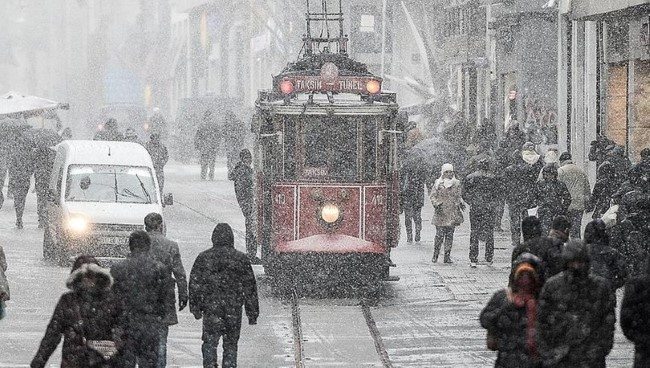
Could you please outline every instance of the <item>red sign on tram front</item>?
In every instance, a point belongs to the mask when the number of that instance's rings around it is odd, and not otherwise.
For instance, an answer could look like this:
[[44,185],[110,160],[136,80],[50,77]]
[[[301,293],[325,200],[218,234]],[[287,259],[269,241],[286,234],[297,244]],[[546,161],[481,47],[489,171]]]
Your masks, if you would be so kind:
[[311,76],[307,75],[293,75],[282,78],[278,87],[282,93],[302,93],[329,92],[344,93],[367,94],[376,94],[381,92],[381,79],[373,76],[340,76],[338,68],[332,63],[325,63],[321,68],[320,75]]

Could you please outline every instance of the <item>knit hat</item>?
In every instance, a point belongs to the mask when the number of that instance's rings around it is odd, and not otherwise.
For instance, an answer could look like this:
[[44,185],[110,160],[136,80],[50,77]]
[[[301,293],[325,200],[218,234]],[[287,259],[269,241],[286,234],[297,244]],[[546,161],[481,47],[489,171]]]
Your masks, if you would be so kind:
[[448,163],[444,164],[443,164],[441,168],[441,174],[445,174],[444,173],[449,171],[453,172],[454,170],[454,168],[452,164]]

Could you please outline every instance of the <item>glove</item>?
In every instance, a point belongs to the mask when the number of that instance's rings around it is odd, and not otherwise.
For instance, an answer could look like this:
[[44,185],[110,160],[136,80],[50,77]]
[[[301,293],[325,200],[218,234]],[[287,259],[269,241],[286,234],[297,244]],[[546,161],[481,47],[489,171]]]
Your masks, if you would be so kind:
[[179,311],[181,311],[187,306],[188,302],[188,297],[186,296],[179,296]]
[[249,320],[249,325],[256,325],[257,323],[257,318],[251,318],[247,319]]

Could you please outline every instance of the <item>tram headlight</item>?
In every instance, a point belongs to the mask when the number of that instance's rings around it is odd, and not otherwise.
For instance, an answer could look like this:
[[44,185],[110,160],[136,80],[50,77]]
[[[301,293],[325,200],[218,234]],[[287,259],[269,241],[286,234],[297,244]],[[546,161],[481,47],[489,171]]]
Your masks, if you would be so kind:
[[83,215],[79,214],[71,214],[66,223],[66,228],[72,233],[76,235],[82,235],[86,233],[89,228],[89,221],[87,217]]
[[339,220],[340,216],[340,210],[336,205],[332,204],[326,204],[321,210],[321,217],[324,222],[328,224],[332,224]]
[[368,81],[366,85],[366,89],[369,94],[378,94],[381,90],[381,85],[380,81],[373,79],[369,81]]
[[294,92],[294,83],[289,80],[285,80],[281,82],[279,86],[282,93],[286,95],[288,95]]

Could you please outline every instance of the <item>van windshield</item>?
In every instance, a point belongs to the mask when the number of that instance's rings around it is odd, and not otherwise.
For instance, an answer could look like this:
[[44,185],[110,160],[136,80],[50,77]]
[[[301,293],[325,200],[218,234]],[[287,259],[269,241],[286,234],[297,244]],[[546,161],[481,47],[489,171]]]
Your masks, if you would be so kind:
[[131,203],[139,203],[146,204],[157,203],[157,198],[154,181],[151,169],[146,167],[106,165],[71,165],[68,169],[66,184],[66,201],[73,202]]

